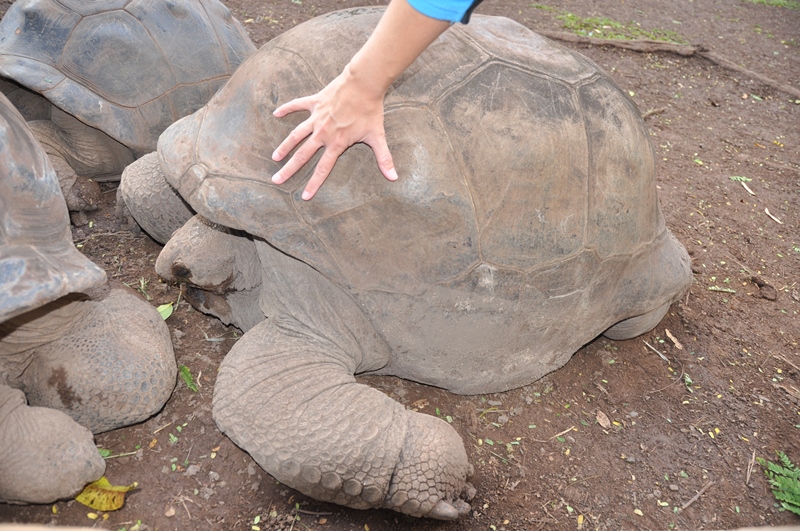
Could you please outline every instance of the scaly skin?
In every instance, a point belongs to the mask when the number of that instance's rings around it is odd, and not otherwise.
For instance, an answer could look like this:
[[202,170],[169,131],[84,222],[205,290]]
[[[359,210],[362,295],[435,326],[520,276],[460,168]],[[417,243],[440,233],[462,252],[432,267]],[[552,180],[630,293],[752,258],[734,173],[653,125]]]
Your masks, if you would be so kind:
[[161,169],[157,152],[152,152],[140,158],[126,167],[122,174],[120,185],[117,192],[117,219],[129,216],[146,232],[158,242],[165,244],[176,230],[180,229],[194,214],[190,207],[166,180]]
[[102,301],[83,300],[75,296],[69,296],[0,324],[0,373],[8,374],[8,384],[24,391],[30,404],[61,410],[96,434],[142,421],[161,409],[173,390],[176,381],[177,369],[168,330],[160,315],[151,306],[124,290],[114,290]]
[[314,498],[360,509],[385,507],[414,516],[453,520],[470,508],[456,501],[465,486],[469,466],[463,443],[453,428],[440,419],[408,410],[375,389],[356,383],[353,374],[356,368],[355,360],[330,341],[295,322],[287,321],[276,324],[269,320],[261,323],[240,339],[222,363],[215,388],[213,411],[218,426],[238,445],[250,453],[263,468],[281,482]]
[[50,503],[60,499],[71,497],[81,491],[86,484],[100,478],[105,470],[105,463],[97,450],[91,433],[62,412],[47,408],[27,406],[21,391],[0,384],[0,483],[0,502],[11,503]]

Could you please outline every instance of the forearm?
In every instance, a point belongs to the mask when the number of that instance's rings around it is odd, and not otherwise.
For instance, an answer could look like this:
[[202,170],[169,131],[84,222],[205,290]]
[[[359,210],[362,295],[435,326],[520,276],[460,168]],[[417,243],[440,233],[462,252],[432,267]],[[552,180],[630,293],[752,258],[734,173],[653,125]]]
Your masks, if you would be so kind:
[[352,59],[345,69],[345,74],[374,94],[382,96],[390,86],[433,41],[449,27],[450,22],[431,18],[418,12],[404,0],[391,0],[386,12],[367,42]]

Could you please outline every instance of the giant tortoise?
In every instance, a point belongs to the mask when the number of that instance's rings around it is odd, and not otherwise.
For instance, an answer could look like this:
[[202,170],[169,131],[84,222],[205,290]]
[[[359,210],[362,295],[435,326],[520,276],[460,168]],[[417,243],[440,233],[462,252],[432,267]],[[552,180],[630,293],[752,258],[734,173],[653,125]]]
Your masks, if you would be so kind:
[[92,434],[145,420],[163,406],[174,388],[177,370],[168,329],[157,311],[134,295],[121,289],[100,291],[107,279],[104,271],[81,254],[72,244],[68,213],[55,173],[48,159],[21,116],[0,93],[0,471],[0,502],[23,503],[47,503],[73,495],[102,475],[106,465],[95,447]]
[[119,179],[122,170],[138,156],[154,150],[158,136],[168,125],[204,105],[236,68],[255,48],[241,25],[219,0],[114,0],[99,2],[76,0],[17,0],[0,21],[0,79],[0,88],[20,110],[50,157],[59,179],[70,211],[96,210],[99,191],[96,181]]
[[454,519],[468,507],[457,499],[470,469],[461,439],[445,421],[408,410],[381,393],[355,381],[354,373],[393,375],[465,394],[498,392],[525,385],[564,365],[576,350],[599,335],[627,339],[651,330],[692,281],[688,255],[666,227],[656,193],[653,150],[637,107],[612,79],[585,57],[550,42],[509,19],[479,16],[444,33],[395,83],[384,99],[386,132],[400,179],[393,184],[382,178],[370,148],[357,144],[343,154],[315,200],[304,202],[300,195],[314,168],[314,159],[284,187],[270,182],[279,167],[268,155],[305,116],[276,119],[271,113],[280,103],[315,92],[337,75],[375,27],[382,10],[369,8],[331,13],[305,23],[276,38],[245,62],[207,106],[167,129],[158,142],[158,168],[198,214],[174,234],[158,258],[155,269],[165,279],[185,283],[185,296],[198,308],[246,331],[221,364],[212,403],[217,426],[279,481],[315,498],[358,508],[387,507],[412,515]]

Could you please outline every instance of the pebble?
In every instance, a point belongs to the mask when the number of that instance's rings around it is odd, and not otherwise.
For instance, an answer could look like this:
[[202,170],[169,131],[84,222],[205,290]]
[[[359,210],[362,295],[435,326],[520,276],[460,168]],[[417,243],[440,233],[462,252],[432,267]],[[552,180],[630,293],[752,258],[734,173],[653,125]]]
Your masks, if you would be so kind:
[[193,476],[197,474],[200,470],[199,466],[195,464],[192,464],[187,467],[185,474],[187,476]]
[[491,406],[495,406],[495,407],[503,405],[501,401],[493,400],[488,400],[487,404],[488,403]]
[[672,484],[670,484],[669,487],[670,490],[673,491],[678,491],[679,489],[678,485]]
[[209,473],[209,477],[212,482],[214,482],[219,481],[220,477],[220,475],[214,471],[210,471]]

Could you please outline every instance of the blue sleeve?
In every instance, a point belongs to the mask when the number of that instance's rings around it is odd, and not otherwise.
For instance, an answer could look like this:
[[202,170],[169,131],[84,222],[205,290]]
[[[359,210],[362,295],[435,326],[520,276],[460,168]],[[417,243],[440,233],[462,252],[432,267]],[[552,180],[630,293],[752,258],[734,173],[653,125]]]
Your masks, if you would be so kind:
[[482,0],[407,0],[409,4],[416,10],[424,15],[435,19],[448,21],[453,23],[458,22],[468,23],[469,16],[474,8]]

